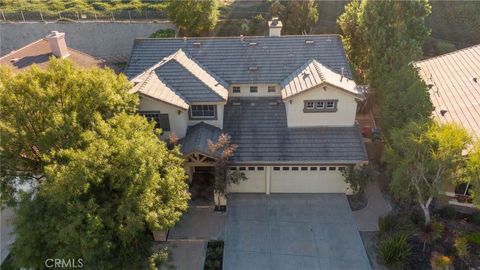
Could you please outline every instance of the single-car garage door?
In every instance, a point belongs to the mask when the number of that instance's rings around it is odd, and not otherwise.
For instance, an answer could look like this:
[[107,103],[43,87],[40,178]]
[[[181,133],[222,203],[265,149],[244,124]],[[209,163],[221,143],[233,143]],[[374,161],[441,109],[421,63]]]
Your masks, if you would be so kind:
[[281,167],[273,167],[271,175],[271,193],[345,193],[347,186],[341,171],[344,167],[332,166],[283,166]]
[[244,173],[247,178],[248,179],[237,184],[233,184],[229,186],[229,192],[234,193],[266,193],[266,170],[269,167],[259,166],[247,166],[243,167],[236,167],[235,169],[240,171]]

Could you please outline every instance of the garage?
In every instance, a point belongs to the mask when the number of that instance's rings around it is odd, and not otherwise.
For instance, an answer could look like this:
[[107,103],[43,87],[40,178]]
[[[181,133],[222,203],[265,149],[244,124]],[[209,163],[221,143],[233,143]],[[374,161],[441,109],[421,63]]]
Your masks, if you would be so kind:
[[345,193],[347,189],[347,185],[344,180],[342,173],[346,166],[317,166],[313,165],[305,166],[290,166],[286,165],[278,166],[255,166],[251,165],[247,166],[232,167],[231,170],[237,170],[245,174],[248,180],[235,184],[229,186],[229,193],[264,193],[268,194],[273,193]]
[[223,263],[223,270],[289,270],[293,269],[300,270],[322,269],[329,270],[367,270],[371,268],[364,246],[351,212],[346,196],[342,194],[232,194],[229,198],[225,231],[225,241]]
[[272,167],[271,180],[271,193],[345,193],[347,186],[342,175],[342,171],[346,167],[338,166],[275,166]]
[[237,184],[233,184],[229,186],[229,193],[266,193],[267,177],[267,170],[270,167],[260,166],[242,166],[238,167],[232,167],[231,169],[240,171],[244,173],[247,178],[248,179]]

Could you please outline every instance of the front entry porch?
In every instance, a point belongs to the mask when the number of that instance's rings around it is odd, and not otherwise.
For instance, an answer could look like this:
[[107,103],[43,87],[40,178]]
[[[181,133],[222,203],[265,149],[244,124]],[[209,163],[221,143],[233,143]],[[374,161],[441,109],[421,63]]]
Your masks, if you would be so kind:
[[189,191],[191,195],[191,205],[196,206],[209,206],[214,205],[214,170],[215,158],[209,156],[202,153],[194,152],[187,156],[186,157],[186,169],[189,175]]

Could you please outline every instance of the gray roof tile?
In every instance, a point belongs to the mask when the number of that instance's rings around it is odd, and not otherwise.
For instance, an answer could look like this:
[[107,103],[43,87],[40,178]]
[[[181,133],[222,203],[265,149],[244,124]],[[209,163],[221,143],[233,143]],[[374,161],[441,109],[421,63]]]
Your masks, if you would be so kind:
[[208,141],[217,142],[219,137],[222,133],[222,130],[219,128],[208,124],[201,122],[188,128],[186,136],[180,140],[181,150],[183,154],[187,155],[191,153],[196,152],[204,154],[210,156],[212,155],[208,147]]
[[[239,37],[205,38],[190,38],[184,39],[180,38],[164,39],[136,39],[126,71],[127,77],[132,78],[141,73],[166,57],[180,49],[184,51],[204,67],[229,83],[279,83],[310,59],[314,59],[338,73],[342,72],[341,67],[345,68],[345,75],[351,79],[351,74],[339,35],[306,35],[304,36],[257,37],[244,37],[243,40]],[[305,40],[311,40],[314,44],[306,44]],[[255,71],[249,70],[250,67],[257,67]],[[257,45],[249,45],[254,42]]]
[[280,97],[271,98],[231,98],[225,107],[224,124],[224,131],[233,137],[231,142],[238,145],[233,161],[240,163],[307,163],[313,164],[322,163],[341,163],[348,164],[368,160],[358,127],[322,127],[300,128],[288,128],[287,124],[285,107]]

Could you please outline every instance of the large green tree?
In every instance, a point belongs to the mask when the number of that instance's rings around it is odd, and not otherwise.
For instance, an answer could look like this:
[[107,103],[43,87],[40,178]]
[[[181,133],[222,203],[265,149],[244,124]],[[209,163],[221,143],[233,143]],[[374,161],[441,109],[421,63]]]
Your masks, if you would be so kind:
[[473,196],[474,200],[473,203],[478,206],[480,206],[480,141],[478,138],[476,142],[470,150],[466,159],[465,173],[466,179],[471,185],[473,190]]
[[116,74],[108,69],[81,69],[76,67],[70,62],[66,60],[51,59],[49,66],[45,69],[41,69],[35,66],[21,73],[14,73],[6,68],[0,69],[0,153],[2,202],[12,199],[12,195],[20,184],[26,182],[34,187],[44,180],[44,167],[57,159],[57,155],[60,150],[77,146],[82,132],[94,126],[94,117],[99,116],[104,119],[108,119],[120,112],[135,112],[138,101],[138,97],[128,94],[130,84],[125,76]]
[[60,150],[58,154],[62,159],[46,166],[46,181],[40,184],[37,191],[26,195],[17,212],[16,225],[16,241],[13,246],[14,262],[19,266],[39,269],[43,267],[46,258],[82,258],[84,266],[88,269],[145,269],[152,241],[151,230],[164,230],[173,226],[187,208],[188,195],[183,159],[178,149],[168,150],[165,142],[159,140],[154,131],[154,125],[142,117],[121,113],[104,122],[98,113],[93,121],[94,127],[82,133],[80,147]]
[[298,35],[306,33],[309,34],[312,32],[312,28],[318,19],[318,15],[317,4],[312,0],[297,1],[293,0],[278,0],[272,3],[271,11],[274,16],[278,16],[282,22],[283,26],[282,32],[283,34]]
[[425,218],[425,224],[429,225],[431,220],[430,211],[430,207],[433,200],[446,185],[454,182],[463,163],[463,158],[462,153],[468,146],[471,139],[468,133],[460,127],[454,124],[439,124],[430,120],[429,122],[410,122],[401,129],[394,130],[391,135],[392,139],[386,150],[384,158],[388,163],[393,171],[390,188],[394,194],[400,198],[416,201],[421,208]]
[[169,19],[177,25],[180,30],[180,35],[197,36],[213,29],[217,23],[218,19],[218,0],[180,0],[182,1],[174,0],[166,0],[166,9]]

